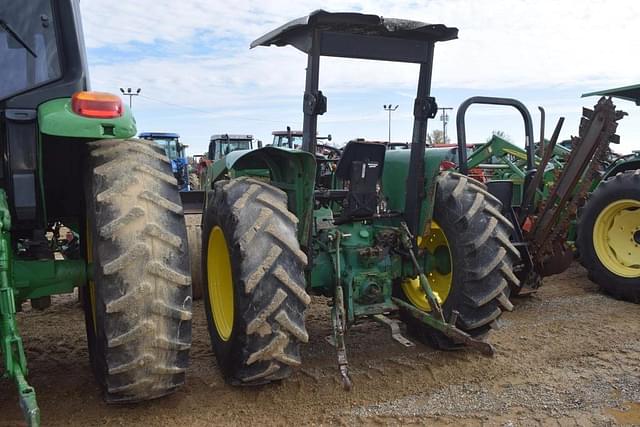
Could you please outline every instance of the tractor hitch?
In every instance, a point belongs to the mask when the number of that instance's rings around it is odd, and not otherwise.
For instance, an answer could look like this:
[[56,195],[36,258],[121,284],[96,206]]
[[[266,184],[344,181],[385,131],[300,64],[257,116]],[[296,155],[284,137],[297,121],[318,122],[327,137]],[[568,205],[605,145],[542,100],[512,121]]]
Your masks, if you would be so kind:
[[456,327],[454,323],[457,319],[457,312],[453,312],[450,323],[440,321],[428,313],[424,312],[410,304],[394,296],[391,300],[402,309],[406,310],[410,315],[426,324],[428,326],[438,330],[451,339],[459,343],[477,350],[482,354],[486,356],[493,356],[495,352],[494,346],[484,341],[473,338],[468,334]]
[[19,402],[23,415],[24,419],[29,427],[36,427],[40,425],[40,410],[37,403],[35,390],[27,382],[19,366],[16,366],[14,371],[15,379],[18,387],[19,395]]
[[335,265],[336,277],[335,298],[331,313],[333,332],[333,341],[336,347],[338,367],[341,377],[343,387],[346,391],[350,391],[352,387],[352,382],[349,374],[345,340],[346,326],[346,313],[344,303],[344,294],[341,282],[340,247],[340,243],[341,237],[348,237],[349,235],[338,232],[334,235],[330,235],[330,240],[335,241]]

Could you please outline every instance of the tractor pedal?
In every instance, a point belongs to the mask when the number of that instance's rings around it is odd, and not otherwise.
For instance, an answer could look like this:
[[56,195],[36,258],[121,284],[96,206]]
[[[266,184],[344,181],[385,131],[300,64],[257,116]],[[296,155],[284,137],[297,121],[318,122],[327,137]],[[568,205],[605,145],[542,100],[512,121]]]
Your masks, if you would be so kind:
[[400,330],[400,322],[397,320],[391,319],[382,314],[378,314],[373,316],[374,320],[385,325],[389,327],[391,333],[391,337],[398,342],[406,347],[413,347],[416,345],[411,341],[403,336]]
[[336,347],[336,341],[333,335],[329,335],[325,336],[325,341],[327,341],[329,345],[333,346],[331,347]]

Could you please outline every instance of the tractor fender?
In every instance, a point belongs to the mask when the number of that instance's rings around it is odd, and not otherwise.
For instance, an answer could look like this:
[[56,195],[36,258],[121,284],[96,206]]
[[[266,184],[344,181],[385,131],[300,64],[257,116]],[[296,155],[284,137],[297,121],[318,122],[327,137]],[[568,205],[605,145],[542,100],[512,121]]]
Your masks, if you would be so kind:
[[124,105],[122,116],[115,118],[92,118],[81,116],[73,112],[71,105],[71,98],[60,98],[46,101],[38,107],[38,125],[41,133],[49,135],[71,138],[95,139],[125,139],[133,137],[137,132],[135,120],[128,106]]
[[[248,150],[240,150],[232,151],[223,158],[215,162],[208,170],[206,189],[213,189],[213,183],[222,179],[231,179],[243,176],[251,176],[268,181],[272,185],[281,189],[287,193],[289,210],[299,217],[298,236],[302,246],[306,246],[312,221],[313,199],[316,171],[316,161],[314,155],[305,151],[271,146]],[[208,190],[205,197],[209,197]]]
[[640,155],[638,157],[631,160],[627,160],[614,165],[611,169],[607,170],[601,181],[603,181],[622,172],[628,171],[629,170],[633,170],[640,169]]

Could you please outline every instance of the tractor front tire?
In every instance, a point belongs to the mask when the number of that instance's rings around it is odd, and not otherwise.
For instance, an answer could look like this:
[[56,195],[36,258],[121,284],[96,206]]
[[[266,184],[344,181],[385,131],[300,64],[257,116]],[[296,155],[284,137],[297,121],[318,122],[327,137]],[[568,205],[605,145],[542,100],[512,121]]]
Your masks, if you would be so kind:
[[191,338],[192,298],[185,224],[175,179],[172,175],[170,165],[162,150],[150,141],[129,139],[125,140],[105,140],[89,143],[87,171],[87,256],[93,267],[93,277],[83,295],[90,356],[94,372],[104,391],[107,403],[128,403],[156,398],[170,393],[184,383]]
[[[519,253],[509,239],[512,229],[510,221],[502,215],[500,201],[489,193],[483,184],[469,177],[455,173],[442,173],[438,179],[433,218],[444,235],[449,251],[451,277],[449,289],[442,305],[445,318],[448,322],[455,310],[459,313],[456,326],[475,338],[480,338],[487,334],[504,309],[511,310],[513,306],[509,300],[510,286],[518,286],[518,280],[512,270],[514,264],[519,258]],[[408,313],[401,313],[402,320],[407,324],[407,332],[420,341],[440,349],[453,349],[460,346],[439,331],[428,327]]]
[[578,220],[576,245],[578,250],[580,263],[587,269],[589,278],[603,290],[616,298],[640,304],[640,170],[629,170],[603,181],[591,195],[580,212]]
[[284,192],[266,183],[250,178],[241,177],[233,180],[217,182],[209,193],[203,219],[203,252],[202,257],[205,308],[212,345],[219,367],[226,381],[233,385],[257,385],[289,377],[292,368],[301,365],[300,344],[309,341],[304,321],[306,307],[311,301],[305,290],[304,269],[307,263],[306,255],[301,251],[297,238],[297,219],[287,208],[287,197]]

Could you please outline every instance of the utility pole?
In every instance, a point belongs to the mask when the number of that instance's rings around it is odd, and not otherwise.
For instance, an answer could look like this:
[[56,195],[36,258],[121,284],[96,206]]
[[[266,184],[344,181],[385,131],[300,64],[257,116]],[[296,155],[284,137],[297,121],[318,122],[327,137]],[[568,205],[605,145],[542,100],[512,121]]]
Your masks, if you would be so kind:
[[141,88],[136,88],[138,89],[134,92],[133,93],[131,88],[127,88],[126,93],[124,88],[120,88],[121,93],[126,96],[129,96],[129,100],[130,110],[132,107],[132,100],[133,96],[137,96],[140,94],[141,90]]
[[395,112],[399,106],[400,105],[395,105],[395,107],[392,106],[392,104],[386,105],[386,104],[382,106],[386,112],[387,110],[389,114],[388,125],[388,143],[392,142],[391,141],[391,114],[394,110]]
[[437,109],[442,110],[442,111],[440,119],[442,121],[443,125],[443,144],[446,144],[447,140],[446,131],[446,127],[448,123],[449,117],[449,116],[446,111],[449,110],[453,110],[453,108],[449,107],[441,107]]

